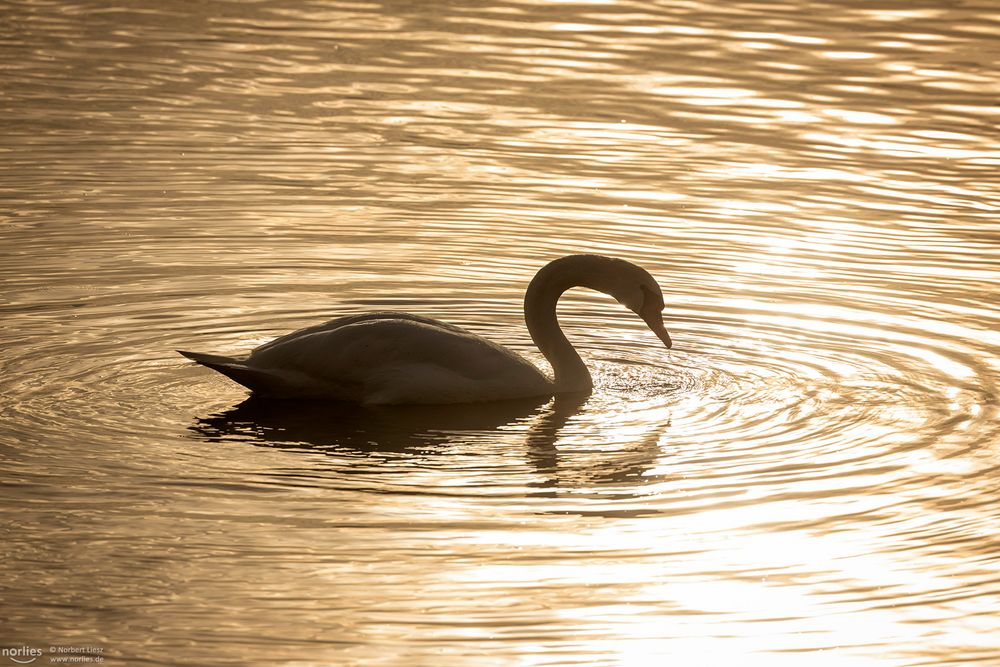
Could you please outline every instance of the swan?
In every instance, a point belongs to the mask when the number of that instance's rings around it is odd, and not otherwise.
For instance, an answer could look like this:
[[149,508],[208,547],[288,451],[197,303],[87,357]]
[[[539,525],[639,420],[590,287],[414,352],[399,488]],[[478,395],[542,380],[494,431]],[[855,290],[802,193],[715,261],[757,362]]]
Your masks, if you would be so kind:
[[556,313],[557,301],[566,290],[580,286],[606,293],[637,314],[669,349],[672,343],[662,321],[663,295],[655,279],[641,267],[621,259],[589,254],[576,254],[554,260],[542,267],[529,283],[524,300],[525,319],[529,335],[553,368],[551,378],[517,353],[456,326],[420,316],[396,312],[376,312],[346,316],[284,335],[258,347],[245,357],[231,357],[178,350],[181,355],[221,373],[260,396],[275,398],[314,398],[354,402],[368,405],[461,403],[495,401],[589,391],[594,387],[587,367],[560,328]]

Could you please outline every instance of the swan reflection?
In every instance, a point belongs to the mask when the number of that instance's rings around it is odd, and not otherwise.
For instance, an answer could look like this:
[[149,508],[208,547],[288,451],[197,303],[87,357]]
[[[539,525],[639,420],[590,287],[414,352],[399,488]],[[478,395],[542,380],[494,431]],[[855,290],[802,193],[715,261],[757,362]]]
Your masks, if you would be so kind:
[[365,406],[344,402],[322,401],[277,401],[252,397],[225,411],[199,419],[190,429],[210,441],[245,440],[260,446],[330,452],[348,449],[365,452],[378,451],[405,451],[445,443],[470,432],[492,431],[530,417],[547,401],[543,398],[461,405],[403,406]]
[[199,419],[188,429],[198,437],[210,442],[245,442],[257,446],[336,455],[346,453],[374,454],[387,452],[444,453],[454,446],[485,435],[494,438],[497,431],[505,431],[514,436],[512,442],[523,451],[524,461],[539,478],[528,486],[538,489],[604,487],[617,485],[625,496],[632,497],[631,488],[655,480],[650,474],[661,455],[660,439],[670,421],[651,425],[643,435],[614,438],[609,442],[606,423],[600,426],[605,435],[595,438],[595,420],[603,413],[588,413],[584,408],[592,396],[585,394],[567,394],[550,400],[540,399],[446,406],[361,406],[349,403],[316,401],[276,401],[251,397],[231,408]]

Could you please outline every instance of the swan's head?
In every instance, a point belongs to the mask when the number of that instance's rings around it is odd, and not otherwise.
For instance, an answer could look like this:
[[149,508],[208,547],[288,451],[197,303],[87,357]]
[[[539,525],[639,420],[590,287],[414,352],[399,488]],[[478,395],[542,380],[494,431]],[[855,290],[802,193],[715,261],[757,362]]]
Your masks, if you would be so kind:
[[664,325],[662,313],[665,306],[662,293],[654,280],[651,287],[642,284],[643,301],[639,308],[635,311],[664,344],[668,349],[672,347],[672,340]]
[[612,259],[607,266],[608,270],[597,280],[605,284],[596,288],[608,293],[625,306],[637,314],[668,348],[672,348],[672,341],[664,326],[662,312],[665,306],[662,292],[657,282],[647,271],[636,265],[621,259]]
[[606,293],[637,314],[669,349],[673,344],[663,324],[662,312],[664,305],[663,293],[656,281],[645,269],[625,260],[590,254],[578,254],[563,257],[552,261],[540,270],[529,286],[525,301],[525,312],[530,331],[535,311],[534,304],[544,301],[543,294],[548,294],[554,308],[555,302],[564,291],[575,286],[583,286]]
[[626,298],[618,298],[620,302],[639,316],[664,344],[668,348],[672,348],[672,341],[663,323],[662,312],[665,306],[661,289],[654,279],[644,270],[639,267],[635,267],[642,275],[627,293],[622,296]]

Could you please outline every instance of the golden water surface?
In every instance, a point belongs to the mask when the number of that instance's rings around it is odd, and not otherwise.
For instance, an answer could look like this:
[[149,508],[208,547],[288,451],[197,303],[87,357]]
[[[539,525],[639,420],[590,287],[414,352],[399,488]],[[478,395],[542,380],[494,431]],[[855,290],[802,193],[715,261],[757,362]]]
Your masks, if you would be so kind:
[[[127,2],[0,1],[0,552],[3,647],[98,647],[111,665],[878,665],[1000,664],[1000,215],[1000,8],[992,0],[891,2],[709,2],[705,0],[222,1],[142,0]],[[563,298],[560,320],[596,376],[590,400],[496,406],[388,409],[243,404],[242,388],[175,355],[174,348],[237,354],[286,331],[339,315],[388,307],[454,322],[541,361],[522,324],[521,299],[531,275],[549,259],[578,251],[626,257],[648,269],[663,285],[674,348],[666,351],[634,316],[603,295],[576,290]]]

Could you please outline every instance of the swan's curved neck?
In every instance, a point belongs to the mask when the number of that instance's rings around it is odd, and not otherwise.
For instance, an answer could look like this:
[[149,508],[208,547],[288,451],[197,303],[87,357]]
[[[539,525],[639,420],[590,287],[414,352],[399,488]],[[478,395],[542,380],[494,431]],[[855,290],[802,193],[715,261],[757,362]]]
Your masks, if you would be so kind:
[[560,296],[568,289],[578,286],[590,286],[582,272],[574,265],[557,260],[542,268],[531,281],[525,294],[524,307],[526,325],[533,341],[552,366],[555,393],[591,391],[593,384],[589,371],[578,353],[562,331],[557,319],[556,308]]

